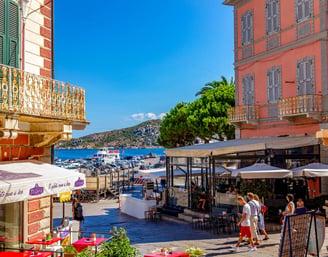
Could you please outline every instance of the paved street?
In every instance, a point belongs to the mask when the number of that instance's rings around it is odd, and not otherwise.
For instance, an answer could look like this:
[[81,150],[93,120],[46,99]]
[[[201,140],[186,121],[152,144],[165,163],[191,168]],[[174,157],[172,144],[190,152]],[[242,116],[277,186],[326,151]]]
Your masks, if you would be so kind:
[[[245,256],[278,256],[279,243],[280,239],[280,233],[269,234],[271,240],[262,241],[256,252],[248,252],[248,246],[241,246],[239,254],[231,250],[230,245],[236,243],[238,235],[224,234],[216,235],[205,231],[193,230],[190,225],[180,224],[165,221],[161,221],[157,223],[143,220],[139,220],[124,214],[120,213],[117,202],[113,200],[102,200],[98,203],[83,203],[85,219],[85,221],[82,225],[82,231],[97,232],[108,232],[113,226],[122,227],[126,229],[133,245],[140,250],[142,255],[153,252],[156,249],[164,247],[168,248],[172,248],[177,251],[181,251],[190,246],[197,246],[205,250],[207,257],[222,256],[234,256],[238,257]],[[62,203],[54,203],[54,225],[59,224],[61,220],[63,207]],[[328,256],[326,248],[328,235],[326,231],[326,239],[323,247],[319,256]],[[71,217],[71,207],[70,203],[65,203],[66,215]]]

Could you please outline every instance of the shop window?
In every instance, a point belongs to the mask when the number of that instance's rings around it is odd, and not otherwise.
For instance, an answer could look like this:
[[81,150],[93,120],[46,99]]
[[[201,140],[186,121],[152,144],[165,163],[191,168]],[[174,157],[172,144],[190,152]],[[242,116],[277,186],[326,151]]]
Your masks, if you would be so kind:
[[242,89],[243,105],[254,105],[255,101],[254,96],[254,74],[248,74],[242,77]]
[[281,66],[277,67],[276,68],[275,66],[270,69],[267,70],[267,99],[269,104],[276,104],[279,98],[280,100],[281,96]]
[[241,23],[242,41],[242,45],[246,45],[250,44],[253,40],[253,11],[248,11],[242,15],[241,18]]
[[314,68],[314,57],[306,57],[302,59],[297,61],[297,95],[302,95],[313,94],[315,93],[315,89]]
[[295,0],[295,2],[296,22],[299,23],[304,21],[308,19],[312,16],[313,8],[313,0]]
[[4,64],[9,66],[18,67],[19,41],[19,7],[17,3],[13,1],[9,0],[0,0],[0,63]]
[[14,202],[16,203],[0,204],[0,229],[1,247],[10,248],[19,248],[21,239],[22,231],[22,221],[21,223],[22,217],[22,202]]
[[268,0],[266,3],[266,31],[268,35],[272,34],[279,31],[280,27],[280,23],[279,21],[280,17],[279,12],[279,0]]

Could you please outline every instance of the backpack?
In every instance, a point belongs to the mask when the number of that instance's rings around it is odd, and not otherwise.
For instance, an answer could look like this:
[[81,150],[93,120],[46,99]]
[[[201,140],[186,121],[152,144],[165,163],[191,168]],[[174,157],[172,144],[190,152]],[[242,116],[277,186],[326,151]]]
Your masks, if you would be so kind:
[[78,220],[84,220],[83,213],[82,205],[80,204],[79,203],[76,207],[75,212],[75,219]]

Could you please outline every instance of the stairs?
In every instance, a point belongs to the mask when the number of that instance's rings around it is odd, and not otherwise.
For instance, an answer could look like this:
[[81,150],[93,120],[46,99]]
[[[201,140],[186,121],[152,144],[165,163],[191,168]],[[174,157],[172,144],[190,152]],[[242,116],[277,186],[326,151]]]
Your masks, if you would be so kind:
[[108,189],[109,193],[114,197],[111,199],[118,199],[119,197],[119,192],[115,190],[117,189],[114,187],[109,187]]

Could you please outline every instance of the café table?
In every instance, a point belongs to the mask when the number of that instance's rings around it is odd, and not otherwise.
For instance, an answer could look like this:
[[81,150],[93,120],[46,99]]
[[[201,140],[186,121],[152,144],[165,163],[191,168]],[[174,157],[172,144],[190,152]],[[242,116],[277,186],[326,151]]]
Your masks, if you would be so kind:
[[28,257],[32,256],[39,257],[47,257],[53,255],[53,252],[37,252],[31,251],[17,252],[4,251],[0,252],[0,257]]
[[[173,251],[172,252],[168,252],[164,255],[166,256],[171,257],[189,257],[189,254],[179,252],[175,252]],[[154,253],[149,254],[143,256],[145,257],[158,257],[163,256],[161,252],[156,252]]]
[[106,239],[108,238],[96,238],[96,240],[95,240],[92,238],[83,238],[73,243],[72,244],[78,252],[80,252],[84,249],[90,246],[95,246],[97,250],[97,246],[104,241],[108,240]]
[[51,237],[51,239],[49,240],[46,239],[46,237],[39,237],[41,238],[36,238],[28,241],[24,243],[29,244],[38,244],[42,246],[42,250],[43,249],[47,246],[53,245],[54,244],[60,241],[61,240],[63,239],[61,238],[55,237]]

